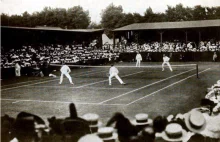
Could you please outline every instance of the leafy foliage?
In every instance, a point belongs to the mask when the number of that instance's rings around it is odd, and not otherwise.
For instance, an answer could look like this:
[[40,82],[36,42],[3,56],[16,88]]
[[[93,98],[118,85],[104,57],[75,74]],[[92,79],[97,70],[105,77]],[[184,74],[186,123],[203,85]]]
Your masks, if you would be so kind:
[[58,27],[75,29],[83,28],[81,29],[87,28],[90,23],[89,11],[84,11],[82,7],[78,6],[73,6],[75,7],[70,8],[67,10],[63,8],[56,8],[54,9],[49,7],[45,7],[41,12],[35,12],[32,14],[27,13],[29,12],[24,12],[21,16],[19,15],[15,15],[9,16],[5,14],[1,14],[2,20],[2,25],[5,26],[19,26],[26,27],[45,26],[43,25],[54,27]]
[[81,6],[75,6],[71,8],[67,9],[61,8],[54,8],[46,7],[40,12],[35,12],[31,14],[25,12],[21,15],[14,15],[10,16],[5,14],[1,14],[1,26],[17,26],[26,27],[45,26],[43,25],[54,27],[58,27],[72,29],[91,28],[89,29],[98,28],[104,28],[106,33],[111,33],[110,31],[113,29],[134,23],[153,22],[179,21],[201,20],[220,19],[220,6],[212,7],[205,7],[198,5],[191,8],[189,7],[185,7],[181,4],[178,4],[174,7],[168,6],[164,13],[154,13],[151,7],[146,8],[144,15],[140,15],[139,13],[124,13],[122,6],[116,6],[112,3],[103,10],[101,14],[101,24],[97,23],[91,22],[89,15],[89,11],[84,11]]

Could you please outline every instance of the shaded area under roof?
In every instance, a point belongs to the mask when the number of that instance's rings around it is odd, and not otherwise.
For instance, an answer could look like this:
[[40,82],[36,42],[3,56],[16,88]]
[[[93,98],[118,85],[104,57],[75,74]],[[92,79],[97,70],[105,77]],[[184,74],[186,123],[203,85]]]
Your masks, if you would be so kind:
[[112,30],[115,31],[120,31],[137,30],[146,30],[163,29],[179,29],[196,28],[213,27],[220,27],[220,19],[215,19],[217,20],[207,20],[195,21],[191,21],[173,22],[166,22],[148,23],[136,23],[119,28]]
[[31,30],[39,30],[54,31],[62,31],[66,32],[64,31],[69,32],[83,32],[87,33],[98,32],[102,32],[105,30],[101,29],[63,29],[59,27],[53,27],[39,26],[32,28],[34,27],[21,27],[5,26],[1,26],[1,28],[16,29]]

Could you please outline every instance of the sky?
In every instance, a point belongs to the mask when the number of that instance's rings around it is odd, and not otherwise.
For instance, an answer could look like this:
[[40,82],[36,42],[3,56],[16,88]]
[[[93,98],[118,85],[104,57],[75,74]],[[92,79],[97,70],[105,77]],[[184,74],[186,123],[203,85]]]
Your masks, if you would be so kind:
[[167,9],[167,5],[172,6],[176,6],[176,4],[182,3],[184,7],[188,6],[189,7],[193,7],[196,5],[206,6],[211,7],[216,6],[220,6],[220,0],[0,0],[0,13],[3,13],[11,15],[17,14],[19,15],[25,12],[26,11],[31,14],[34,12],[38,11],[42,11],[44,7],[59,8],[65,8],[67,9],[74,6],[78,6],[78,5],[82,6],[84,10],[88,10],[91,18],[91,21],[94,22],[99,23],[101,20],[101,14],[102,10],[106,8],[108,5],[112,3],[117,6],[120,5],[122,6],[125,13],[131,12],[132,13],[136,12],[141,14],[142,15],[143,15],[147,8],[150,7],[152,8],[153,12],[163,12]]

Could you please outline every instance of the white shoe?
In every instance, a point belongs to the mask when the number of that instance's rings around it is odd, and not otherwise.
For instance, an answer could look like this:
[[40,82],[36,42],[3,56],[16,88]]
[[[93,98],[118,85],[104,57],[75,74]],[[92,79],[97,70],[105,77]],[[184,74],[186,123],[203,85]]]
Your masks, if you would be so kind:
[[126,85],[126,83],[122,83],[122,85]]
[[111,86],[111,84],[108,85]]
[[73,83],[69,83],[73,85],[75,84]]

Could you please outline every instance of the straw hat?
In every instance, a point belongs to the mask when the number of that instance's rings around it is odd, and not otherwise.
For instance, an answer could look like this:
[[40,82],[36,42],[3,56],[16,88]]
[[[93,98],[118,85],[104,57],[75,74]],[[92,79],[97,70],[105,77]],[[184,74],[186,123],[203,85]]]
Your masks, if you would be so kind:
[[103,128],[99,128],[97,134],[104,142],[115,142],[118,136],[117,133],[114,133],[114,129],[111,127],[101,127]]
[[91,132],[94,132],[92,133],[97,132],[98,128],[99,127],[103,124],[101,123],[103,122],[99,121],[99,115],[92,113],[88,113],[84,115],[81,117],[88,121]]
[[165,129],[166,130],[162,132],[161,135],[161,136],[164,140],[174,142],[183,141],[187,136],[187,132],[183,129],[181,125],[177,123],[171,123],[167,125]]
[[202,113],[194,109],[194,110],[191,111],[185,114],[184,118],[185,118],[184,120],[187,128],[191,131],[195,133],[200,133],[205,129],[206,125],[206,121]]
[[204,131],[201,132],[201,134],[207,137],[213,138],[220,139],[220,114],[216,115],[214,115],[210,116],[209,114],[205,113],[203,114],[205,118],[207,124],[206,125],[206,129],[205,127]]
[[103,140],[96,135],[94,134],[89,134],[87,135],[86,135],[82,137],[77,141],[79,142],[103,142]]
[[144,113],[140,113],[135,115],[135,120],[133,120],[130,122],[134,125],[138,125],[138,126],[142,125],[146,125],[154,123],[153,122],[153,120],[148,118],[148,114]]

